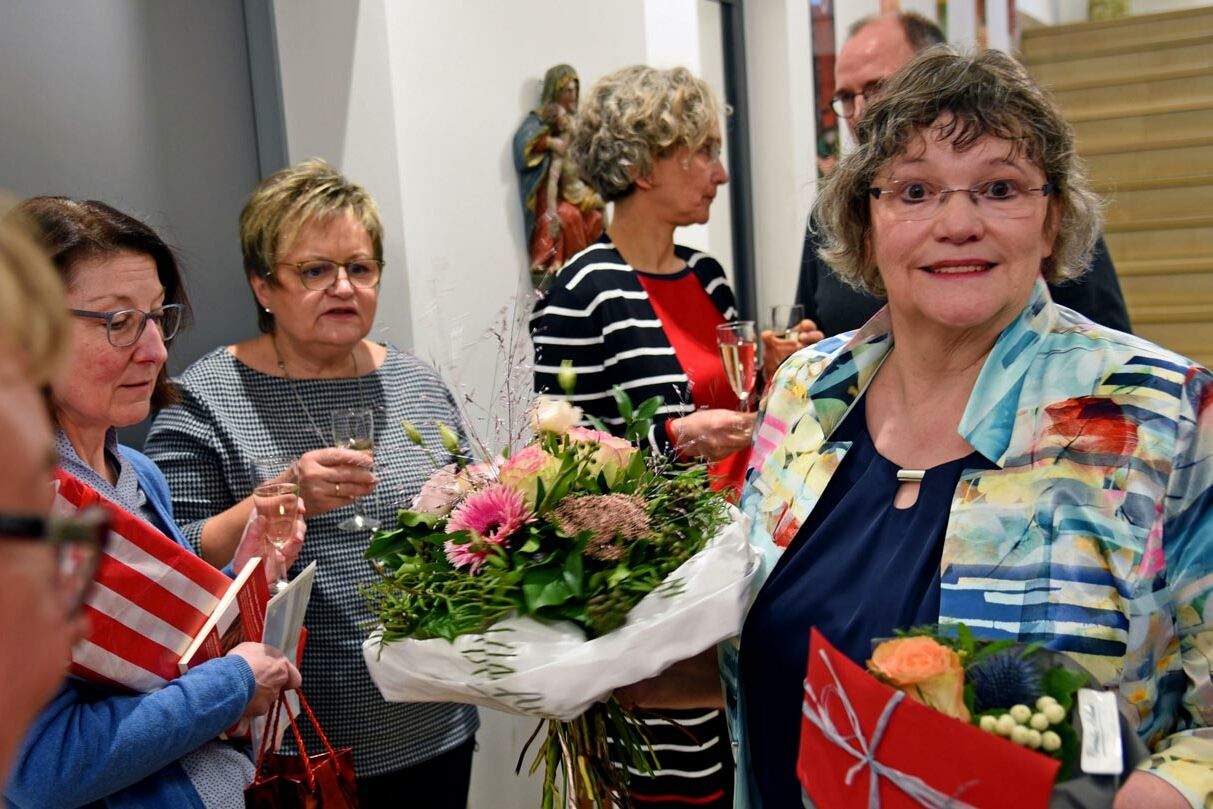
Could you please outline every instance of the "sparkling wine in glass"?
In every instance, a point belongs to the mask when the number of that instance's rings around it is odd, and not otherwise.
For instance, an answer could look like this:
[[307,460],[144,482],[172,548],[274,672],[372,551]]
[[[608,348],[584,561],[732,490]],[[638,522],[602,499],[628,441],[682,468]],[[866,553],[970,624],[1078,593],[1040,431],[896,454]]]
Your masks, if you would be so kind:
[[265,537],[275,551],[269,554],[274,572],[274,581],[271,588],[276,592],[288,585],[285,565],[278,562],[280,552],[293,535],[298,509],[299,485],[294,482],[269,482],[258,485],[253,491],[253,501],[255,509],[266,520]]
[[[334,440],[334,447],[369,452],[373,449],[374,429],[374,411],[370,408],[335,410],[332,416]],[[353,500],[354,514],[339,524],[341,530],[349,532],[378,529],[380,521],[365,514],[360,499]]]
[[716,332],[718,345],[726,378],[740,401],[740,410],[745,411],[755,385],[756,377],[757,338],[754,321],[735,321],[717,326]]
[[782,304],[771,306],[771,316],[770,329],[778,339],[798,340],[800,333],[798,329],[800,323],[804,318],[804,306],[800,304],[787,305]]

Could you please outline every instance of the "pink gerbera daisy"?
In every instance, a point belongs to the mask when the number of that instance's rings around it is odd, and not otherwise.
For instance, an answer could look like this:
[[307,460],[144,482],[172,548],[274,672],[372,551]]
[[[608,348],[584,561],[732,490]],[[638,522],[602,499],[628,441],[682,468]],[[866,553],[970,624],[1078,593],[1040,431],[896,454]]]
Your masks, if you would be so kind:
[[443,544],[448,561],[458,569],[466,568],[474,575],[483,565],[492,545],[504,545],[512,534],[534,519],[526,503],[522,493],[501,484],[494,484],[469,495],[459,507],[453,511],[445,529],[448,534],[466,530],[471,536],[471,541],[460,543],[450,539]]

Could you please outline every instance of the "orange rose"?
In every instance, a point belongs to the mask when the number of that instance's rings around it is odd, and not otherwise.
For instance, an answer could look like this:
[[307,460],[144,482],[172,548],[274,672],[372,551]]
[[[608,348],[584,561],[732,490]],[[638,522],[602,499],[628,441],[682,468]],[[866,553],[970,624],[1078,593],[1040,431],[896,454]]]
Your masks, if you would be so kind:
[[884,641],[877,646],[868,662],[869,671],[884,681],[904,692],[911,698],[938,711],[966,722],[970,721],[970,714],[964,703],[964,671],[956,652],[928,637],[916,636]]

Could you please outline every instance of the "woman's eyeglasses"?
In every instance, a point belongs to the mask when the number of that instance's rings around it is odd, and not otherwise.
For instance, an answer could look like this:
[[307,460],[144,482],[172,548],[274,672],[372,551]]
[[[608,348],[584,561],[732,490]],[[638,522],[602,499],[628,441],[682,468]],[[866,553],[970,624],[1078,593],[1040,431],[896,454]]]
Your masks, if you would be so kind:
[[1053,193],[1056,186],[1047,182],[1035,188],[1015,179],[995,179],[966,188],[944,188],[927,181],[910,179],[888,182],[885,186],[868,188],[868,193],[878,205],[896,219],[915,221],[931,219],[942,209],[949,196],[959,192],[967,193],[980,212],[998,218],[1023,218],[1031,215],[1037,208],[1039,200]]
[[111,521],[109,512],[101,506],[93,506],[66,517],[46,519],[42,517],[0,514],[0,541],[29,541],[49,543],[56,551],[57,586],[69,608],[69,614],[74,615],[79,611],[90,593],[96,571],[107,544]]
[[138,342],[144,332],[149,319],[154,322],[163,341],[167,343],[175,336],[181,324],[184,307],[182,304],[166,304],[149,312],[135,308],[107,312],[75,309],[68,310],[77,317],[105,320],[107,337],[111,345],[119,348],[128,347]]
[[380,281],[383,262],[375,259],[357,259],[344,263],[321,259],[292,263],[280,263],[279,266],[289,267],[295,270],[306,288],[316,291],[324,291],[336,284],[343,269],[350,284],[355,287],[364,288],[375,288]]

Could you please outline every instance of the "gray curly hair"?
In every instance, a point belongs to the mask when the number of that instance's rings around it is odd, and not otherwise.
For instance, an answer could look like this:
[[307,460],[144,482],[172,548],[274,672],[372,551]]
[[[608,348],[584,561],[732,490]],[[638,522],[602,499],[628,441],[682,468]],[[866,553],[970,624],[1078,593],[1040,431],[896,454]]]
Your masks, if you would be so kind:
[[570,156],[581,172],[584,180],[607,201],[621,199],[632,191],[636,178],[646,176],[652,171],[654,158],[666,156],[684,145],[693,154],[710,138],[712,125],[720,116],[720,106],[708,84],[685,68],[659,69],[637,64],[609,74],[594,84],[582,100],[569,145]]
[[1089,186],[1085,168],[1075,149],[1073,132],[1054,100],[1031,79],[1020,64],[1000,51],[990,50],[974,55],[962,55],[944,45],[923,52],[893,77],[880,98],[868,108],[857,124],[858,147],[835,166],[815,204],[814,217],[824,238],[820,254],[842,280],[863,291],[881,295],[884,291],[878,269],[870,256],[871,212],[868,190],[877,174],[892,160],[903,154],[930,129],[960,152],[972,147],[985,136],[1011,141],[1018,152],[1040,168],[1055,187],[1048,213],[1058,230],[1052,253],[1042,264],[1043,275],[1051,284],[1083,274],[1100,227],[1102,201]]

